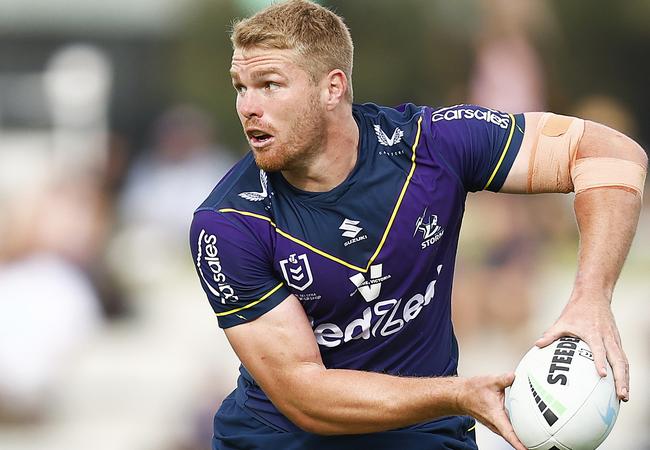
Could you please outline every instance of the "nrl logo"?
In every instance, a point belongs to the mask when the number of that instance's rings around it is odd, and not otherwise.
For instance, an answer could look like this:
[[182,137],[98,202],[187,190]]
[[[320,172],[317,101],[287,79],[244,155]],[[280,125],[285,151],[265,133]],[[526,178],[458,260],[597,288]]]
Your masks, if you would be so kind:
[[404,133],[399,127],[395,128],[391,137],[389,138],[383,130],[382,130],[380,125],[376,124],[374,127],[375,133],[377,137],[379,142],[381,145],[391,147],[401,142]]
[[262,188],[261,192],[243,192],[238,194],[238,196],[252,202],[258,202],[264,200],[268,195],[267,187],[268,185],[268,178],[266,174],[262,169],[259,174],[261,187]]
[[288,256],[290,257],[279,262],[283,274],[287,282],[288,286],[292,287],[300,291],[303,291],[313,283],[313,277],[308,259],[306,254],[302,254],[297,257],[295,253]]

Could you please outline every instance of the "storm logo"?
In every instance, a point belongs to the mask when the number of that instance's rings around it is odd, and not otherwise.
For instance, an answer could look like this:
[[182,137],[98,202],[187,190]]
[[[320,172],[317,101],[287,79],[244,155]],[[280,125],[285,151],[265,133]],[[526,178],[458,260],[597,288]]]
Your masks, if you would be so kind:
[[422,232],[422,238],[421,249],[423,250],[438,241],[444,235],[444,228],[438,224],[438,215],[430,215],[427,220],[427,209],[426,207],[423,213],[416,222],[415,229],[413,235],[414,238],[418,232]]

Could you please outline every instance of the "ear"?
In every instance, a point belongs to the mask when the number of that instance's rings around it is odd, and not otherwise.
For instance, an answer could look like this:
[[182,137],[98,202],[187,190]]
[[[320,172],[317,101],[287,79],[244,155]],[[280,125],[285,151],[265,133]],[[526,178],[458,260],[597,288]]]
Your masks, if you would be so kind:
[[345,99],[345,95],[348,89],[348,81],[344,72],[339,69],[333,69],[325,78],[326,87],[325,96],[326,94],[325,103],[328,112],[334,109]]

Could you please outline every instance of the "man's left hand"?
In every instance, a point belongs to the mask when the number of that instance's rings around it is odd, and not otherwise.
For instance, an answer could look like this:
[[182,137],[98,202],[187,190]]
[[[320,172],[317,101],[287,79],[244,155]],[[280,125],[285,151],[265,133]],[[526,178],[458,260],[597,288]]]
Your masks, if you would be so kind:
[[[607,375],[606,361],[609,361],[613,371],[618,399],[627,402],[629,398],[629,366],[627,358],[622,348],[620,336],[611,308],[609,298],[601,294],[590,293],[590,298],[572,298],[565,307],[559,318],[534,344],[541,348],[548,345],[563,336],[572,336],[580,338],[588,344],[593,354],[596,367],[599,374],[602,378]],[[602,298],[593,298],[595,295]]]

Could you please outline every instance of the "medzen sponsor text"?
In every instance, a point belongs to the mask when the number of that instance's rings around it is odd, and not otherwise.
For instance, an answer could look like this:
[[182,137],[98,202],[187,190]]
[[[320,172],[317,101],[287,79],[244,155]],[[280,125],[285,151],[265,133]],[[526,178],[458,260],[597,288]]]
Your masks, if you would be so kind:
[[[379,301],[364,309],[361,318],[357,318],[343,327],[333,323],[323,323],[318,325],[313,329],[318,344],[327,347],[335,347],[352,340],[363,339],[367,340],[371,337],[388,336],[400,331],[408,322],[415,319],[420,313],[434,298],[436,278],[428,284],[424,294],[417,293],[407,300],[399,299],[392,299]],[[443,266],[439,265],[437,271],[439,275]]]

